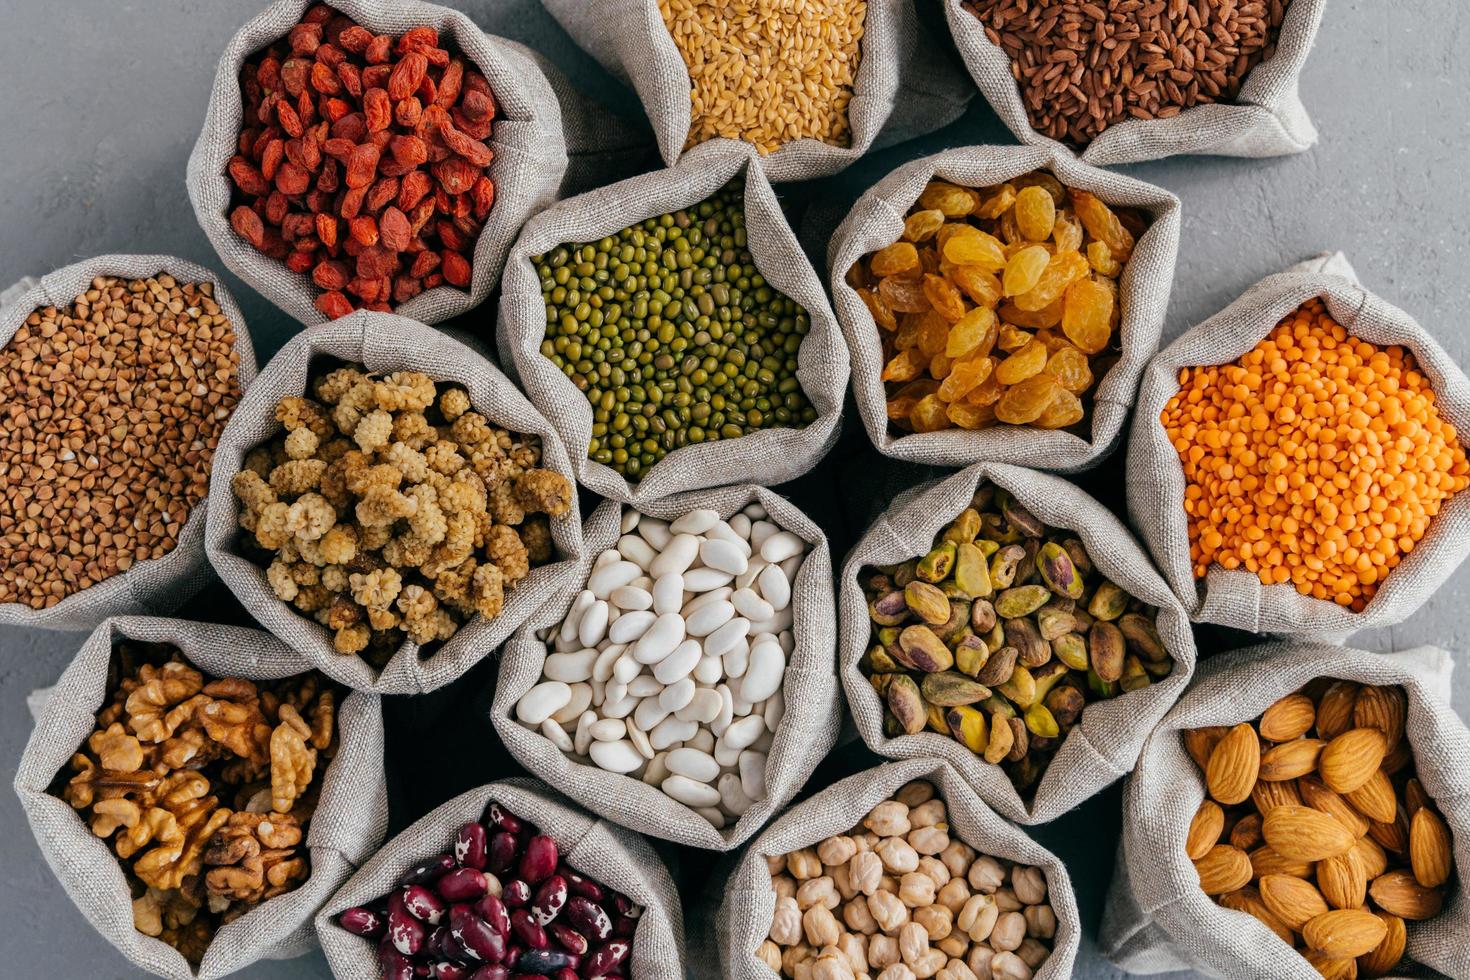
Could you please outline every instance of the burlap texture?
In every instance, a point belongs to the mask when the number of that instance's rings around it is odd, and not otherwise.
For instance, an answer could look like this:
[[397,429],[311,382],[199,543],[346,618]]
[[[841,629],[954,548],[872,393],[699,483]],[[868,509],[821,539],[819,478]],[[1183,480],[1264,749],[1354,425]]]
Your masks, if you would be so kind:
[[563,859],[580,872],[626,895],[644,908],[635,933],[627,973],[634,980],[680,980],[684,975],[684,932],[681,899],[671,877],[656,852],[641,837],[604,820],[595,819],[540,781],[519,777],[472,789],[438,807],[392,839],[335,893],[316,916],[316,929],[335,976],[350,980],[377,976],[375,944],[337,926],[335,919],[343,910],[374,901],[393,889],[408,869],[452,847],[457,829],[464,823],[480,820],[488,804],[494,800],[555,839]]
[[317,359],[336,359],[364,364],[370,372],[421,371],[438,381],[458,383],[467,389],[473,409],[495,425],[541,438],[544,466],[572,479],[571,465],[557,433],[506,378],[478,351],[448,334],[396,315],[362,311],[299,333],[275,356],[242,403],[221,439],[211,486],[212,515],[205,530],[205,549],[212,566],[238,599],[263,626],[302,654],[310,665],[352,688],[386,694],[413,694],[431,691],[453,681],[501,644],[533,611],[566,591],[581,551],[581,528],[575,493],[570,512],[551,521],[552,537],[562,559],[535,569],[507,593],[503,613],[492,621],[474,617],[426,659],[407,637],[380,673],[359,657],[334,652],[331,632],[274,595],[262,568],[238,554],[239,504],[230,484],[248,452],[282,430],[275,418],[275,406],[282,397],[305,393]]
[[[92,629],[111,615],[160,614],[171,612],[211,581],[203,546],[206,502],[201,500],[190,514],[173,549],[160,558],[138,563],[126,571],[67,597],[48,609],[36,610],[19,603],[0,604],[0,625],[82,631]],[[33,310],[49,306],[66,307],[90,287],[96,276],[115,276],[137,279],[168,273],[181,283],[213,283],[215,300],[234,328],[236,350],[239,354],[238,381],[243,394],[256,376],[256,358],[245,319],[222,279],[210,271],[185,260],[163,255],[108,255],[85,260],[50,273],[38,280],[27,278],[0,297],[0,348],[6,346]]]
[[301,657],[268,635],[256,630],[152,617],[117,617],[102,623],[85,642],[50,695],[22,756],[14,784],[44,857],[85,918],[134,965],[158,976],[184,980],[222,977],[261,959],[285,959],[301,955],[316,945],[312,915],[382,840],[387,827],[388,809],[383,763],[384,731],[378,697],[361,693],[349,694],[338,707],[339,750],[323,774],[320,800],[307,832],[312,874],[302,886],[266,902],[218,931],[197,971],[173,948],[134,929],[129,885],[107,841],[94,835],[76,810],[47,789],[94,730],[95,714],[105,704],[109,662],[116,641],[175,644],[196,667],[217,677],[234,676],[260,680],[288,677],[310,668]]
[[537,612],[511,640],[504,650],[491,714],[493,723],[505,745],[523,766],[602,817],[647,835],[695,847],[725,852],[741,845],[797,793],[835,742],[841,723],[841,695],[834,670],[832,622],[835,616],[830,552],[822,529],[786,499],[763,487],[751,485],[675,495],[639,507],[647,515],[669,520],[699,508],[713,509],[727,518],[753,501],[765,507],[772,521],[810,543],[810,549],[792,585],[795,650],[790,654],[782,687],[786,712],[775,734],[766,767],[767,795],[734,824],[718,830],[687,806],[635,778],[572,760],[541,734],[522,725],[514,717],[515,703],[541,679],[547,648],[536,631],[560,623],[584,584],[599,553],[618,544],[621,505],[607,500],[591,515],[584,530],[585,550],[573,580],[577,584]]
[[[1252,916],[1218,906],[1199,889],[1197,874],[1185,855],[1184,836],[1205,792],[1203,777],[1184,749],[1181,731],[1211,725],[1232,725],[1256,719],[1272,703],[1320,676],[1378,685],[1402,685],[1408,694],[1407,735],[1414,749],[1418,776],[1452,831],[1456,868],[1470,867],[1470,772],[1464,765],[1470,754],[1470,733],[1448,703],[1450,655],[1430,647],[1390,656],[1323,644],[1294,644],[1275,642],[1214,657],[1202,664],[1193,686],[1150,737],[1125,788],[1123,830],[1114,879],[1104,911],[1100,943],[1103,954],[1127,972],[1149,974],[1189,968],[1220,977],[1270,977],[1274,980],[1314,980],[1318,972]],[[1459,886],[1435,919],[1408,923],[1408,958],[1439,973],[1420,969],[1396,971],[1394,977],[1470,977],[1470,900]]]
[[924,778],[934,783],[947,806],[950,833],[984,854],[1043,869],[1048,883],[1048,900],[1058,919],[1052,954],[1035,974],[1035,980],[1062,980],[1071,976],[1082,930],[1072,884],[1062,861],[987,806],[964,777],[942,760],[918,757],[904,761],[884,764],[846,778],[788,810],[745,850],[727,884],[715,921],[721,968],[727,980],[769,980],[777,975],[756,956],[757,947],[768,937],[775,908],[775,897],[766,858],[813,846],[830,836],[843,834],[861,822],[871,809],[911,781]]
[[[853,387],[858,412],[876,449],[890,456],[929,465],[962,466],[982,460],[1062,472],[1075,472],[1095,466],[1114,450],[1133,405],[1140,376],[1159,344],[1171,289],[1179,237],[1180,203],[1173,194],[1140,181],[1078,162],[1064,149],[1051,147],[980,146],[953,149],[903,165],[863,194],[831,239],[827,254],[834,307],[852,358]],[[1070,431],[1001,425],[976,432],[956,429],[917,434],[890,433],[881,373],[884,365],[880,330],[867,307],[845,278],[853,263],[900,238],[905,215],[932,178],[972,187],[994,185],[1037,169],[1049,170],[1066,186],[1090,191],[1110,205],[1139,207],[1153,218],[1121,275],[1121,357],[1081,400],[1092,407],[1082,426],[1090,427],[1086,438]]]
[[[897,144],[942,127],[960,116],[974,93],[939,39],[920,23],[913,0],[869,0],[853,97],[848,107],[852,146],[843,148],[809,138],[794,141],[761,158],[762,170],[775,182],[811,179],[839,172],[872,150]],[[592,5],[583,0],[542,0],[543,4],[575,40],[619,80],[635,88],[652,123],[662,157],[670,166],[682,157],[691,126],[691,83],[688,69],[659,12],[657,0],[612,0]]]
[[1330,314],[1352,335],[1378,345],[1402,345],[1412,351],[1421,370],[1434,386],[1439,412],[1461,433],[1470,432],[1470,381],[1453,359],[1413,317],[1363,288],[1346,259],[1340,253],[1318,257],[1260,281],[1229,306],[1178,338],[1155,357],[1144,373],[1128,451],[1127,494],[1132,525],[1139,530],[1165,576],[1194,619],[1256,632],[1345,636],[1358,630],[1401,623],[1447,580],[1464,557],[1470,526],[1470,493],[1457,494],[1442,507],[1424,538],[1384,579],[1364,611],[1358,614],[1333,602],[1302,596],[1289,584],[1266,586],[1252,572],[1212,566],[1202,584],[1193,578],[1184,501],[1185,481],[1178,455],[1158,420],[1169,399],[1179,391],[1178,372],[1183,367],[1231,363],[1255,347],[1280,321],[1305,301],[1321,296]]
[[[672,493],[751,481],[775,486],[810,470],[836,440],[848,374],[847,353],[824,289],[792,232],[753,149],[728,140],[696,147],[671,168],[638,176],[559,203],[528,221],[507,262],[501,300],[498,336],[500,360],[557,429],[572,456],[579,483],[602,496],[639,505]],[[586,458],[594,417],[586,396],[539,349],[546,332],[546,308],[532,258],[565,243],[597,241],[635,223],[704,201],[737,175],[745,175],[745,213],[749,250],[758,269],[773,287],[800,304],[809,314],[811,330],[800,345],[798,379],[819,417],[805,428],[768,428],[737,439],[686,446],[667,455],[632,484],[612,468]]]
[[[1130,120],[1110,126],[1080,152],[1084,162],[1105,166],[1152,160],[1179,154],[1208,154],[1258,158],[1303,153],[1316,143],[1318,134],[1299,96],[1299,76],[1314,42],[1327,0],[1292,0],[1286,11],[1275,54],[1252,69],[1234,102],[1194,106],[1168,119]],[[979,20],[962,7],[962,0],[944,0],[945,12],[956,45],[973,79],[999,117],[1022,143],[1053,147],[1069,153],[1071,149],[1035,131],[1030,124],[1007,53],[989,41]]]
[[[1188,618],[1140,546],[1116,517],[1070,482],[1051,475],[1000,464],[977,464],[942,481],[927,483],[897,498],[849,554],[840,582],[840,674],[857,728],[872,751],[890,758],[940,757],[949,762],[987,804],[1006,818],[1028,825],[1047,822],[1074,808],[1131,770],[1150,731],[1180,696],[1194,670],[1196,653]],[[930,731],[889,739],[883,732],[883,704],[858,665],[869,644],[872,626],[859,576],[863,566],[899,563],[928,553],[935,534],[967,507],[976,488],[988,482],[1006,490],[1047,526],[1074,530],[1100,573],[1132,595],[1158,608],[1156,627],[1175,664],[1171,674],[1141,690],[1089,704],[1047,768],[1031,801],[1023,800],[1002,768],[987,763],[953,738]]]
[[[429,289],[396,308],[397,313],[431,325],[465,312],[482,303],[497,282],[509,247],[525,218],[554,200],[569,165],[557,95],[532,52],[516,43],[484,33],[465,13],[420,0],[334,0],[332,7],[376,33],[398,35],[415,26],[433,26],[439,31],[441,42],[460,53],[486,76],[496,99],[497,117],[488,145],[496,155],[487,172],[497,188],[494,206],[474,247],[472,280],[468,291],[447,285]],[[222,53],[203,128],[188,162],[187,185],[195,215],[223,261],[239,277],[294,318],[310,326],[328,319],[313,303],[321,291],[306,275],[292,272],[280,261],[260,253],[237,235],[229,223],[233,184],[226,171],[228,161],[237,151],[243,111],[239,71],[256,52],[285,36],[316,0],[276,0],[235,33]]]

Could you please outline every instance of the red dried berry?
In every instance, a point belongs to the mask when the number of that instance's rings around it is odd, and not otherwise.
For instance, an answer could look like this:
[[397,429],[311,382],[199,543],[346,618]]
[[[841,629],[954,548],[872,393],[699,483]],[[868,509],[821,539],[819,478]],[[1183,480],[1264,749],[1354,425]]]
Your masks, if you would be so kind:
[[336,290],[323,293],[317,297],[315,304],[316,308],[331,320],[348,315],[353,311],[353,303],[341,292]]
[[392,121],[392,106],[387,92],[381,88],[372,88],[365,91],[363,97],[363,112],[368,131],[373,132],[387,129]]
[[240,205],[232,212],[230,218],[232,227],[239,236],[258,249],[263,248],[265,239],[263,222],[258,214],[248,206]]
[[401,60],[394,67],[387,83],[387,95],[394,100],[405,99],[415,94],[426,76],[428,67],[428,60],[421,52],[411,51],[403,56]]
[[363,188],[372,184],[375,179],[380,152],[376,146],[369,143],[356,146],[346,162],[345,182],[349,188]]
[[227,170],[232,180],[242,193],[251,196],[259,196],[269,193],[270,185],[268,181],[257,168],[242,156],[233,156],[229,162]]

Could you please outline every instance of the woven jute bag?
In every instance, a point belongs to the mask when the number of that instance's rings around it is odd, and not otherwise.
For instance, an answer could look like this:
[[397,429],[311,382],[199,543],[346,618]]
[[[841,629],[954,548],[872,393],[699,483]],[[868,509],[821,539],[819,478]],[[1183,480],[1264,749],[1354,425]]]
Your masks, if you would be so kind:
[[506,746],[522,765],[600,816],[649,836],[718,851],[729,851],[745,842],[795,795],[837,740],[843,707],[834,667],[834,603],[831,560],[827,540],[821,528],[786,499],[763,487],[749,485],[675,495],[639,507],[640,512],[668,521],[700,508],[715,510],[725,519],[754,501],[765,508],[773,522],[808,542],[811,547],[792,585],[794,651],[790,654],[782,688],[786,710],[768,754],[766,773],[767,798],[754,804],[737,822],[719,831],[693,810],[638,779],[572,760],[539,732],[522,726],[513,716],[517,700],[541,679],[548,648],[536,632],[561,622],[601,552],[616,547],[620,534],[620,504],[605,501],[590,517],[584,531],[585,550],[571,589],[536,613],[505,647],[491,713],[493,724]]
[[[913,462],[945,466],[962,466],[981,461],[1007,463],[1060,472],[1077,472],[1097,465],[1115,448],[1131,411],[1141,373],[1158,348],[1173,278],[1180,229],[1180,203],[1173,194],[1144,182],[1077,162],[1065,149],[1041,147],[979,146],[953,149],[908,163],[889,174],[860,197],[829,242],[828,263],[834,307],[852,358],[853,389],[859,414],[875,447],[885,454]],[[868,308],[846,280],[853,263],[899,239],[908,210],[933,178],[968,187],[992,186],[1038,169],[1048,170],[1066,186],[1092,192],[1109,205],[1137,207],[1152,216],[1150,227],[1139,239],[1120,279],[1121,324],[1119,330],[1120,358],[1082,399],[1090,408],[1086,438],[1071,431],[1002,425],[974,432],[958,429],[916,434],[891,433],[881,375],[884,365],[881,332]]]
[[1449,577],[1464,558],[1470,527],[1470,492],[1455,495],[1442,507],[1422,541],[1381,582],[1377,592],[1360,614],[1327,600],[1300,595],[1291,584],[1264,585],[1254,573],[1212,566],[1202,583],[1194,580],[1184,501],[1185,481],[1178,454],[1159,420],[1168,400],[1178,392],[1180,368],[1231,363],[1249,351],[1302,303],[1320,296],[1332,317],[1354,336],[1379,346],[1400,345],[1410,350],[1435,391],[1438,410],[1461,433],[1470,432],[1470,381],[1453,359],[1413,317],[1365,289],[1342,253],[1325,255],[1263,279],[1226,308],[1178,338],[1155,357],[1145,370],[1128,451],[1127,481],[1130,516],[1174,590],[1194,619],[1256,632],[1327,637],[1403,622]]
[[1050,956],[1035,973],[1035,980],[1063,980],[1070,977],[1082,931],[1072,882],[1061,860],[987,806],[960,774],[942,760],[921,757],[885,764],[846,778],[788,810],[745,850],[729,880],[714,921],[723,976],[732,980],[769,980],[777,975],[757,957],[756,950],[770,933],[776,899],[766,858],[813,846],[831,836],[845,834],[865,818],[872,808],[915,779],[932,781],[946,804],[950,833],[983,854],[1042,869],[1047,881],[1047,900],[1056,914],[1057,926]]
[[388,808],[383,762],[384,734],[379,698],[363,693],[349,693],[337,708],[338,751],[321,777],[321,795],[306,836],[311,868],[309,878],[298,887],[266,902],[218,930],[196,971],[175,948],[135,930],[129,885],[109,843],[93,834],[77,810],[48,790],[95,729],[95,715],[106,703],[109,666],[116,642],[175,644],[195,667],[212,676],[267,680],[290,677],[310,669],[301,656],[259,630],[152,617],[117,617],[102,623],[86,641],[49,695],[20,761],[14,785],[43,856],[80,911],[99,933],[140,969],[174,980],[219,978],[261,959],[285,959],[301,955],[317,945],[312,920],[318,908],[380,844],[387,830]]
[[[848,374],[848,355],[822,284],[797,242],[754,150],[731,141],[703,145],[683,155],[674,167],[632,178],[561,202],[529,220],[506,265],[501,301],[498,337],[501,364],[518,379],[542,413],[556,426],[573,459],[579,483],[602,496],[639,505],[670,493],[747,482],[775,485],[791,480],[810,469],[836,441]],[[594,418],[587,396],[539,349],[546,334],[547,312],[533,258],[566,243],[595,242],[634,224],[705,200],[742,173],[748,246],[757,268],[772,287],[799,303],[808,312],[811,329],[800,345],[797,378],[819,417],[805,428],[767,428],[736,439],[691,445],[671,452],[632,484],[610,467],[587,458]]]
[[[1287,7],[1274,56],[1258,64],[1249,74],[1233,102],[1197,105],[1168,118],[1145,120],[1132,119],[1110,126],[1081,151],[1082,160],[1102,166],[1125,164],[1184,154],[1206,154],[1258,158],[1301,153],[1314,146],[1318,135],[1299,94],[1299,76],[1313,44],[1327,0],[1292,0]],[[962,6],[962,0],[944,0],[945,13],[956,45],[974,81],[1004,123],[1024,143],[1072,150],[1032,129],[1007,53],[989,40],[980,21]]]
[[[1131,770],[1148,734],[1180,696],[1194,669],[1196,653],[1187,615],[1122,522],[1075,485],[1051,475],[1000,464],[977,464],[944,480],[928,483],[898,497],[850,552],[839,583],[839,660],[841,677],[858,731],[872,750],[889,758],[940,757],[952,765],[986,803],[1008,819],[1027,825],[1047,822],[1074,808]],[[900,563],[927,554],[937,533],[967,507],[977,488],[987,482],[1005,490],[1049,527],[1071,529],[1081,539],[1099,574],[1157,610],[1156,627],[1174,664],[1170,674],[1140,690],[1088,704],[1047,768],[1031,800],[1024,800],[1001,768],[987,763],[949,735],[928,731],[889,739],[884,733],[884,704],[860,668],[860,660],[870,644],[872,624],[859,576],[863,567]]]
[[[853,97],[848,107],[852,144],[845,148],[809,138],[792,141],[762,158],[762,167],[772,181],[806,180],[839,172],[872,150],[897,144],[940,128],[961,116],[974,91],[939,39],[920,23],[913,0],[868,0]],[[618,79],[636,89],[655,132],[662,159],[671,165],[682,157],[691,127],[691,81],[689,71],[660,13],[658,0],[615,0],[591,5],[583,0],[542,0],[543,4],[577,42]]]
[[[0,625],[82,631],[92,629],[111,615],[170,613],[212,580],[203,547],[206,501],[201,499],[193,508],[173,549],[161,557],[136,564],[124,572],[72,594],[48,609],[38,610],[19,603],[0,603]],[[0,349],[7,345],[32,312],[42,307],[67,307],[101,275],[143,280],[166,272],[180,283],[212,283],[214,299],[232,326],[239,360],[237,371],[238,383],[243,395],[256,376],[256,357],[244,318],[220,276],[188,261],[164,255],[108,255],[85,260],[36,279],[24,280],[0,298]]]
[[[1319,972],[1251,915],[1218,906],[1200,890],[1198,877],[1184,850],[1189,824],[1205,794],[1204,778],[1185,750],[1181,733],[1195,728],[1253,721],[1272,703],[1323,676],[1373,685],[1402,685],[1408,696],[1406,735],[1414,751],[1417,775],[1452,832],[1456,869],[1470,866],[1470,733],[1448,703],[1451,657],[1444,651],[1428,647],[1389,656],[1326,644],[1274,642],[1210,658],[1202,664],[1192,687],[1151,735],[1125,788],[1123,830],[1113,882],[1105,908],[1099,944],[1106,957],[1128,972],[1150,974],[1190,968],[1217,977],[1270,977],[1274,980],[1317,980]],[[1441,914],[1430,920],[1408,923],[1407,958],[1438,973],[1404,967],[1394,977],[1470,977],[1470,900],[1462,887],[1453,888]]]
[[362,311],[299,333],[274,357],[238,409],[220,441],[210,491],[211,513],[205,532],[205,551],[217,574],[256,620],[304,656],[310,665],[353,689],[385,694],[418,694],[449,684],[495,649],[536,609],[566,592],[581,552],[581,529],[575,493],[568,513],[549,522],[559,560],[534,569],[507,592],[502,614],[490,621],[474,616],[432,654],[421,658],[420,647],[406,638],[380,672],[359,657],[335,653],[331,631],[276,597],[266,577],[266,570],[239,554],[239,503],[230,485],[248,453],[282,430],[274,412],[280,398],[308,393],[311,375],[330,359],[363,364],[372,374],[419,370],[437,381],[458,383],[467,390],[473,410],[484,415],[492,425],[541,438],[542,466],[572,479],[571,465],[557,433],[520,393],[479,351],[446,333],[396,315]]
[[[468,290],[446,285],[427,290],[395,309],[400,314],[432,325],[466,312],[483,302],[498,280],[508,248],[525,219],[555,199],[569,165],[558,96],[534,54],[520,45],[485,33],[464,13],[420,0],[333,0],[332,7],[377,34],[399,35],[415,25],[436,27],[443,44],[460,53],[488,79],[498,111],[488,146],[495,152],[487,174],[495,184],[495,203],[474,246],[471,283]],[[229,221],[234,186],[226,171],[229,160],[237,151],[243,113],[240,73],[244,64],[257,52],[284,37],[317,0],[276,0],[235,33],[221,56],[202,131],[188,162],[187,187],[196,217],[225,264],[244,281],[304,325],[320,324],[328,318],[313,304],[320,291],[307,275],[291,272],[283,262],[260,253],[236,234]]]
[[581,873],[620,892],[643,907],[633,939],[627,974],[633,980],[683,980],[685,953],[682,899],[664,864],[650,845],[636,834],[592,816],[538,780],[520,777],[488,784],[462,794],[438,807],[389,841],[328,900],[316,917],[316,931],[335,976],[348,980],[378,976],[375,944],[341,928],[335,918],[347,908],[371,904],[394,889],[405,872],[427,859],[452,848],[459,826],[482,819],[489,802],[496,802],[556,840],[562,859]]

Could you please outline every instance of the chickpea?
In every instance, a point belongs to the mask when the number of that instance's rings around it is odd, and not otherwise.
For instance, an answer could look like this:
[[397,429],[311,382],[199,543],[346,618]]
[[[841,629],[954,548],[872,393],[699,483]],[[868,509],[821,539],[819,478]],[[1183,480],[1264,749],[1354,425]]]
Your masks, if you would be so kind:
[[943,862],[933,856],[922,855],[919,862],[918,872],[926,875],[932,879],[937,889],[941,888],[951,880],[951,874]]
[[844,921],[848,928],[863,935],[871,935],[878,931],[878,926],[871,913],[866,900],[852,900],[845,903],[842,908]]
[[853,840],[858,852],[871,851],[875,849],[881,837],[869,831],[864,831],[860,833],[854,833],[850,835]]
[[896,938],[888,935],[879,934],[869,937],[867,949],[868,965],[875,970],[881,970],[901,960],[901,956]]
[[957,915],[971,896],[971,892],[963,877],[954,877],[940,889],[936,897],[936,901]]
[[854,980],[854,973],[845,959],[840,955],[822,955],[813,964],[811,974],[811,980]]
[[1033,938],[1027,937],[1015,952],[1032,970],[1036,970],[1046,961],[1050,954],[1051,950]]
[[758,958],[768,966],[771,970],[779,972],[782,967],[781,949],[773,940],[767,939],[762,942],[757,951]]
[[838,945],[838,949],[853,974],[863,974],[867,972],[867,941],[866,937],[849,933],[844,933]]
[[796,881],[785,874],[773,879],[773,889],[778,897],[789,897],[794,898],[798,889]]
[[798,943],[785,949],[782,954],[782,974],[795,977],[798,966],[814,957],[815,951],[809,946],[803,943]]
[[875,980],[916,980],[914,972],[906,965],[902,963],[893,963],[884,969]]
[[911,913],[912,919],[924,927],[929,936],[931,942],[938,942],[950,935],[953,930],[954,915],[949,909],[942,905],[932,904],[925,907],[917,909]]
[[937,792],[933,784],[925,780],[917,780],[907,784],[896,793],[894,798],[910,807],[919,806],[936,797]]
[[953,957],[936,975],[936,980],[978,980],[974,972],[962,961]]
[[1023,913],[1027,923],[1027,934],[1038,939],[1050,939],[1055,936],[1057,925],[1055,913],[1050,905],[1034,905],[1026,908]]
[[909,812],[908,806],[896,800],[887,800],[874,807],[863,822],[863,826],[880,837],[885,838],[900,837],[908,833],[911,828],[908,816]]
[[823,864],[830,867],[845,864],[857,851],[857,845],[850,836],[834,836],[826,839],[818,845],[817,853]]
[[897,896],[883,891],[878,891],[866,899],[870,912],[880,928],[886,933],[893,934],[903,925],[909,921],[909,910]]
[[798,907],[804,910],[814,905],[820,904],[828,909],[835,909],[841,902],[832,878],[827,876],[804,880],[797,890],[796,899]]
[[804,848],[787,854],[787,869],[793,877],[800,881],[821,876],[823,872],[822,863],[812,848]]
[[966,964],[980,980],[993,980],[993,975],[991,967],[995,953],[990,947],[982,944],[973,945],[966,957]]
[[920,854],[931,855],[941,854],[950,842],[950,838],[946,829],[935,826],[917,828],[907,835],[907,842]]
[[1025,937],[1025,918],[1018,912],[1011,911],[1000,914],[989,936],[989,944],[999,952],[1014,951],[1020,947]]
[[899,947],[904,961],[912,967],[918,960],[929,952],[930,948],[929,936],[923,926],[915,922],[910,921],[901,927],[898,934]]
[[999,911],[992,896],[983,895],[974,895],[970,898],[957,916],[956,923],[974,942],[985,942],[990,936],[999,917]]
[[999,861],[987,855],[983,855],[976,858],[968,869],[967,878],[974,891],[985,893],[993,893],[1005,883],[1006,873]]
[[853,855],[848,864],[848,880],[852,888],[865,895],[872,895],[878,890],[878,886],[883,874],[883,863],[875,852],[865,851]]
[[891,837],[881,841],[876,851],[888,873],[901,874],[917,870],[919,854],[908,842],[900,837]]
[[970,940],[962,931],[954,930],[947,936],[937,942],[937,947],[952,957],[959,958],[965,956],[971,946]]
[[915,975],[920,980],[927,980],[937,974],[946,964],[949,958],[942,950],[931,948],[911,965]]
[[997,904],[1003,912],[1020,912],[1025,906],[1016,895],[1013,889],[1006,887],[997,890],[994,895]]
[[[808,943],[816,948],[835,944],[841,936],[841,928],[831,911],[823,905],[812,905],[802,916],[801,922]],[[1016,945],[1020,945],[1018,939]]]
[[991,962],[991,968],[992,980],[1032,980],[1033,971],[1020,957],[1011,952],[999,952]]
[[1038,905],[1045,901],[1047,892],[1047,885],[1044,872],[1040,868],[1016,866],[1011,870],[1011,887],[1020,901],[1026,905]]
[[950,844],[939,854],[939,858],[945,865],[953,877],[963,879],[975,858],[975,851],[962,841],[952,837]]
[[828,875],[832,880],[838,894],[844,901],[850,900],[857,894],[857,890],[851,884],[848,864],[827,867]]
[[934,903],[936,892],[935,884],[929,876],[917,871],[903,874],[900,880],[898,896],[910,909],[926,907]]
[[766,860],[769,871],[773,878],[785,871],[787,861],[785,853],[780,855],[767,855]]
[[801,913],[795,899],[791,897],[781,897],[777,899],[769,935],[770,939],[782,946],[793,946],[801,942]]
[[796,964],[793,976],[795,980],[812,980],[815,962],[815,958],[808,958]]
[[911,825],[915,828],[921,828],[939,826],[947,827],[947,813],[944,801],[936,798],[912,808],[909,815]]

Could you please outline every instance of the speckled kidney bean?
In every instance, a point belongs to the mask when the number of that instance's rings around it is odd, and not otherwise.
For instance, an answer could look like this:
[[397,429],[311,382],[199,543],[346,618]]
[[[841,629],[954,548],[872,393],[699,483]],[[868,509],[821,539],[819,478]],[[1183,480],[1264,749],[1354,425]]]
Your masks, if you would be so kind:
[[502,964],[491,964],[481,967],[472,974],[470,980],[508,980],[510,973],[509,969]]
[[452,903],[473,902],[487,893],[487,881],[484,873],[472,868],[460,867],[443,876],[436,884],[436,890],[445,901]]
[[554,942],[569,952],[580,955],[588,952],[589,946],[587,939],[570,926],[560,922],[551,922],[546,925],[546,929]]
[[429,969],[429,977],[433,980],[466,980],[470,975],[470,969],[465,965],[448,961],[442,961],[432,965]]
[[521,942],[531,949],[544,949],[549,943],[549,939],[541,923],[527,909],[517,909],[511,913],[511,921],[512,931]]
[[345,910],[339,917],[339,923],[350,932],[369,939],[376,939],[383,935],[386,925],[384,918],[371,910],[363,907],[355,907]]
[[509,832],[503,831],[494,834],[490,839],[487,860],[487,867],[496,874],[500,874],[509,870],[515,862],[519,849],[519,845],[515,835]]
[[443,854],[412,868],[400,878],[400,885],[431,884],[456,867],[455,859],[453,854]]
[[545,949],[531,949],[522,954],[515,965],[520,974],[536,974],[547,975],[562,969],[576,969],[580,962],[580,956],[561,950]]
[[599,884],[584,876],[575,872],[567,871],[565,875],[569,892],[572,894],[581,896],[595,902],[603,899],[605,894],[604,889]]
[[571,926],[591,941],[600,942],[608,939],[612,934],[612,922],[605,910],[582,896],[574,896],[567,901],[566,914]]
[[622,940],[613,940],[598,948],[583,960],[582,973],[583,977],[598,977],[610,974],[617,970],[628,957],[631,951],[631,944]]
[[408,885],[401,892],[403,908],[414,918],[431,925],[438,925],[445,910],[445,901],[424,885]]
[[536,884],[552,876],[555,872],[559,856],[558,850],[554,840],[546,835],[534,835],[527,841],[519,866],[520,877],[530,884]]
[[505,905],[509,908],[522,908],[529,904],[531,897],[531,890],[528,883],[520,879],[514,879],[503,887],[501,897]]
[[476,915],[469,905],[457,905],[451,908],[451,934],[471,958],[478,961],[494,963],[504,961],[506,949],[505,938]]
[[500,897],[492,894],[486,894],[475,905],[476,912],[496,931],[503,936],[508,935],[511,929],[508,910]]
[[486,808],[484,821],[487,825],[512,834],[518,834],[525,829],[525,823],[497,802],[492,801]]
[[461,867],[483,871],[486,866],[488,843],[488,835],[483,824],[472,822],[464,824],[459,830],[454,848],[454,858]]
[[554,875],[543,882],[536,890],[530,911],[534,919],[543,926],[549,923],[559,915],[566,903],[568,897],[567,880],[559,875]]
[[407,956],[414,956],[422,949],[427,934],[423,923],[408,913],[406,909],[395,908],[388,914],[387,937],[398,951]]

